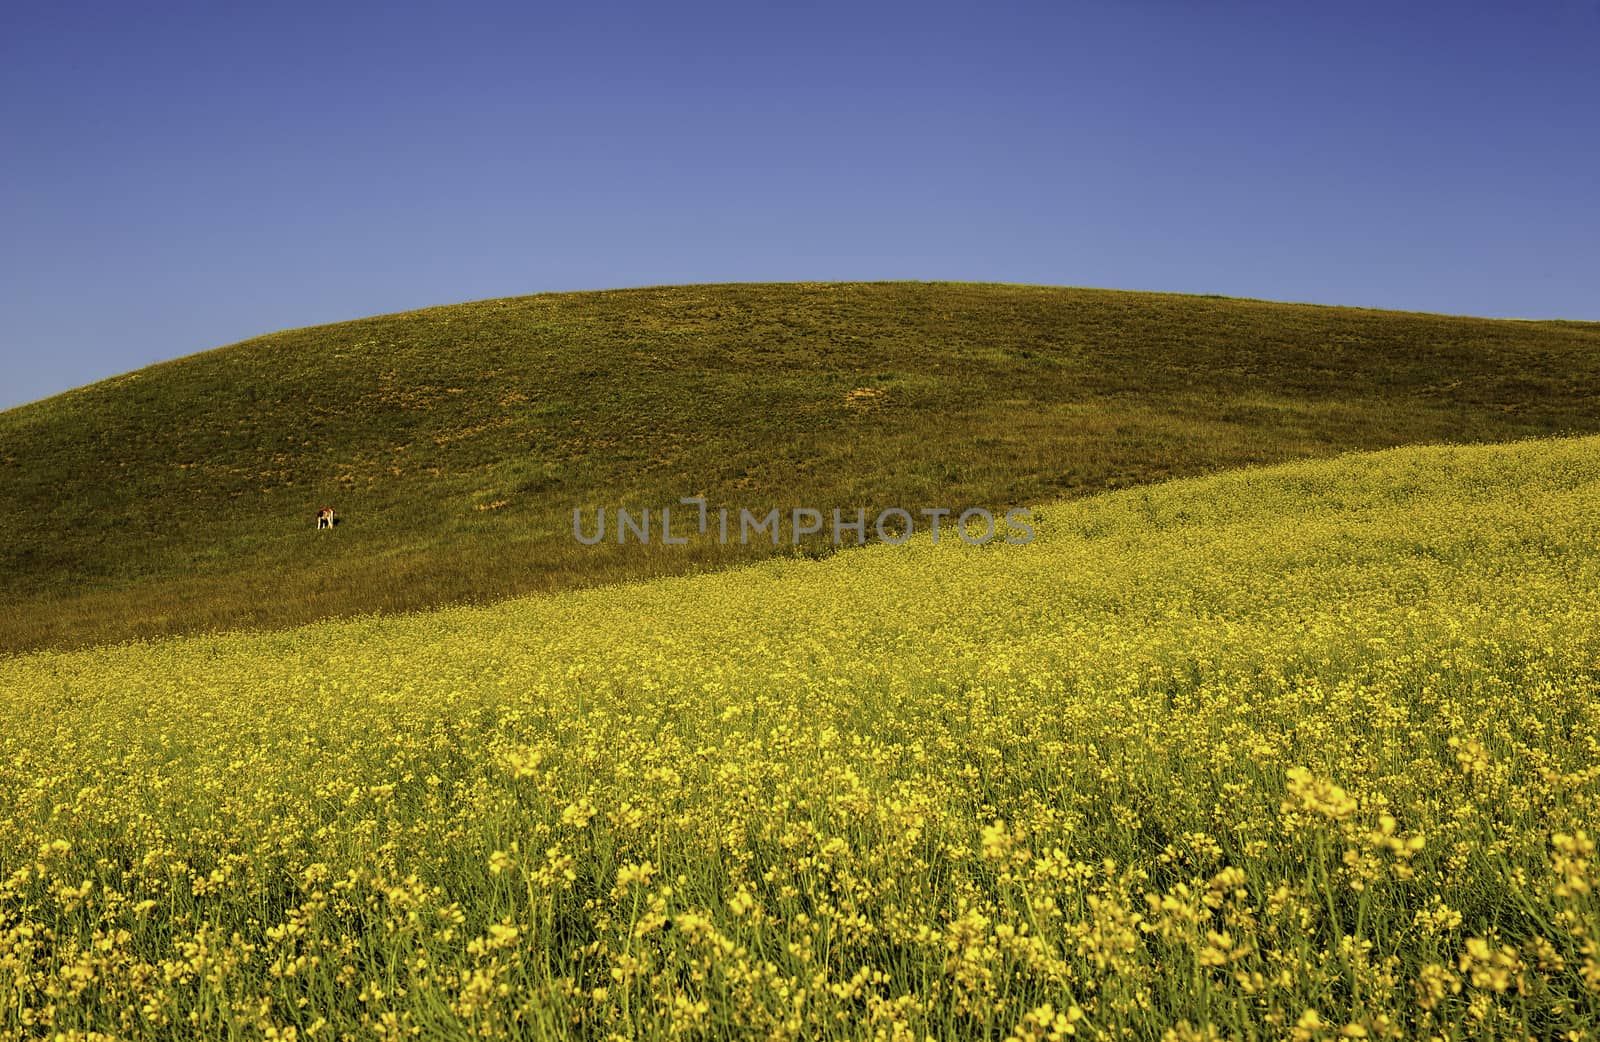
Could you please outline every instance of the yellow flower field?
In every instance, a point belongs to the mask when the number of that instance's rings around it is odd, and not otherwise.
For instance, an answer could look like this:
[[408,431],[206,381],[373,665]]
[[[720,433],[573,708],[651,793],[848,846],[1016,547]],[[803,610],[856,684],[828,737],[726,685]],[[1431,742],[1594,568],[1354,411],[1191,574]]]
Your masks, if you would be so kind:
[[1402,451],[1189,480],[1042,508],[1033,545],[914,544],[458,610],[0,661],[0,1038],[867,1038],[1080,1039],[1595,1038],[1600,1034],[1600,708],[1600,438]]

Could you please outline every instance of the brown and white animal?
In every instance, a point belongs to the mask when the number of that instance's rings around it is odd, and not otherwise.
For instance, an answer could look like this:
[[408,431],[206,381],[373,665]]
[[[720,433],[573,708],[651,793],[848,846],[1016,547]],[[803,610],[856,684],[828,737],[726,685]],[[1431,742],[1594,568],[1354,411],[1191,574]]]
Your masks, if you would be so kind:
[[324,506],[318,512],[316,516],[316,526],[318,530],[325,528],[331,529],[335,523],[335,510],[330,506]]

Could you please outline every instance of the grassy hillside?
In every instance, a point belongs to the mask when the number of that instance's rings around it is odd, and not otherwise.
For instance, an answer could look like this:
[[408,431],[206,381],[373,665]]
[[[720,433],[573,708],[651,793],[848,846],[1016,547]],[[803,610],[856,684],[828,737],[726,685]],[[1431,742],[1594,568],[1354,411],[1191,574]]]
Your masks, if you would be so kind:
[[580,1037],[1045,1039],[1073,1028],[1079,1038],[1593,1038],[1599,1029],[1600,725],[1600,438],[1457,449],[1415,448],[1191,480],[1047,506],[1032,545],[887,547],[414,616],[15,658],[0,673],[0,790],[16,796],[0,831],[0,1039],[85,1028],[123,1037]]
[[[0,415],[0,650],[74,644],[237,626],[279,626],[337,614],[404,609],[727,565],[742,555],[707,542],[685,548],[579,547],[570,536],[573,507],[666,505],[695,492],[732,507],[1010,506],[1236,466],[1417,442],[1501,440],[1550,432],[1600,432],[1600,324],[1495,321],[1181,296],[965,284],[805,284],[705,286],[540,296],[481,302],[283,332],[140,371]],[[313,511],[331,502],[346,520],[332,535],[313,531]]]

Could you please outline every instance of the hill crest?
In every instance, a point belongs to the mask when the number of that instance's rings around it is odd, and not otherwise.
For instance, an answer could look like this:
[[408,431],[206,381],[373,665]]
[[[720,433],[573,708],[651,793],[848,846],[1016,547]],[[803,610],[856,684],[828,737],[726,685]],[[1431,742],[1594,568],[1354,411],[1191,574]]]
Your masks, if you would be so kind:
[[[0,414],[0,596],[15,608],[0,625],[0,649],[70,645],[218,628],[280,626],[333,615],[400,610],[734,565],[758,551],[578,546],[568,527],[573,507],[663,504],[697,492],[729,505],[985,506],[996,509],[1240,466],[1422,442],[1469,442],[1600,431],[1600,324],[1479,319],[1175,295],[961,283],[845,283],[662,287],[496,299],[287,330],[140,370]],[[313,513],[331,502],[348,522],[316,539]]]

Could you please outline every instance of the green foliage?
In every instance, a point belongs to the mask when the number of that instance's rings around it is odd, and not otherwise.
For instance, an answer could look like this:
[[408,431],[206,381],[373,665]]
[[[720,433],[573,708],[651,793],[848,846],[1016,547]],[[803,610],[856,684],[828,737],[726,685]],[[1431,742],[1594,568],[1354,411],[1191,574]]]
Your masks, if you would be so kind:
[[[214,629],[279,626],[334,615],[397,610],[728,566],[772,549],[579,547],[569,535],[573,507],[659,507],[696,492],[733,507],[1010,506],[1238,466],[1418,442],[1466,442],[1600,431],[1600,325],[1511,322],[1167,295],[995,285],[883,283],[700,286],[537,296],[458,305],[279,333],[133,373],[0,415],[0,651]],[[314,510],[333,503],[345,521],[333,534],[313,531]]]

